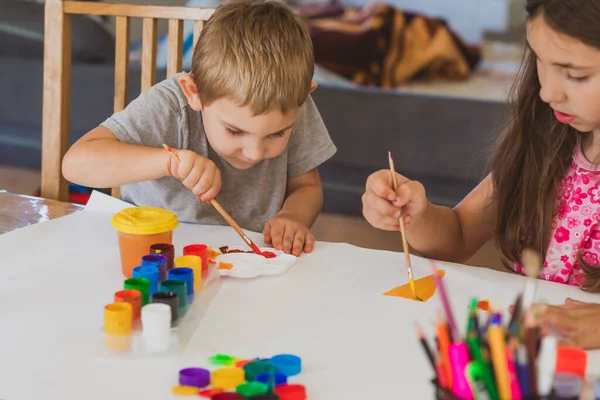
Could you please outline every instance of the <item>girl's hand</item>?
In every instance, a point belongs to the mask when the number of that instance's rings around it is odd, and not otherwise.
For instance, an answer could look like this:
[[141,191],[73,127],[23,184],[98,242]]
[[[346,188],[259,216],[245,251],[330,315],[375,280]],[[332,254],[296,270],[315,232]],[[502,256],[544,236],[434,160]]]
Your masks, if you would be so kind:
[[170,158],[169,171],[171,175],[181,180],[185,187],[191,190],[202,201],[209,201],[215,198],[220,190],[221,186],[221,175],[219,170],[212,161],[189,150],[179,150],[176,153],[180,160],[179,164],[174,157]]
[[564,336],[560,341],[558,345],[581,348],[585,350],[600,349],[600,304],[596,303],[587,303],[567,298],[564,305],[556,306],[549,305],[540,307],[541,314],[540,319],[543,334],[549,334],[553,331]]
[[399,230],[400,228],[398,219],[403,211],[405,217],[404,219],[406,228],[408,229],[412,220],[424,212],[429,203],[423,185],[416,181],[411,181],[407,178],[397,173],[398,190],[394,193],[390,170],[379,170],[368,177],[366,184],[366,190],[362,197],[363,209],[363,215],[368,222],[373,226],[382,230],[395,231]]

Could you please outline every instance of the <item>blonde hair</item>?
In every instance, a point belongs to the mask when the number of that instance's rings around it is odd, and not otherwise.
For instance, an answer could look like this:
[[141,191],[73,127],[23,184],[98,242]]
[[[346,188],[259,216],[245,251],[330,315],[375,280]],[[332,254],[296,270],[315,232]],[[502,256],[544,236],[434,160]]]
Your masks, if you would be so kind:
[[218,7],[206,23],[194,50],[191,72],[196,85],[203,105],[208,105],[221,98],[230,97],[242,106],[249,106],[254,114],[259,115],[277,108],[284,114],[301,106],[309,94],[314,68],[314,59],[312,42],[307,28],[301,18],[285,4],[272,0],[236,0],[225,3]]

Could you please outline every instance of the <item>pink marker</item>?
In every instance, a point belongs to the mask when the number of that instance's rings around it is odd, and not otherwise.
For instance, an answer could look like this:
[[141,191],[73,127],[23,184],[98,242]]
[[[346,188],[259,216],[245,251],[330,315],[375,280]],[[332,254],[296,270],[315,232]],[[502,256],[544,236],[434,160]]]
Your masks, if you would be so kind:
[[517,372],[515,364],[513,355],[509,347],[506,348],[507,358],[508,370],[510,382],[510,386],[511,394],[513,400],[522,400],[522,395],[518,379]]
[[452,392],[461,399],[468,400],[473,400],[473,394],[467,379],[465,372],[466,367],[470,360],[465,342],[451,343],[448,350],[449,354],[449,358],[451,366],[453,379],[452,382]]

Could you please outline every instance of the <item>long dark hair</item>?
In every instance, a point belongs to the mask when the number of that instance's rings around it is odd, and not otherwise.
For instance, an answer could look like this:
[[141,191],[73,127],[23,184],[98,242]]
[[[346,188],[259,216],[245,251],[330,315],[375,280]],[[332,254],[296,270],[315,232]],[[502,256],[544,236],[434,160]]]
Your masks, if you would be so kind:
[[[496,222],[495,239],[498,247],[508,262],[513,263],[520,261],[522,249],[528,246],[545,256],[551,239],[553,218],[556,206],[557,191],[561,180],[569,169],[576,146],[579,142],[586,143],[590,138],[589,133],[580,133],[570,126],[557,122],[550,107],[540,99],[540,84],[537,71],[536,54],[526,49],[520,71],[510,93],[511,115],[508,127],[497,142],[491,162],[491,170],[494,187]],[[527,19],[542,18],[553,29],[600,49],[600,2],[593,0],[526,0]],[[590,291],[600,291],[600,269],[586,264],[580,252],[578,258],[586,277],[583,288]]]

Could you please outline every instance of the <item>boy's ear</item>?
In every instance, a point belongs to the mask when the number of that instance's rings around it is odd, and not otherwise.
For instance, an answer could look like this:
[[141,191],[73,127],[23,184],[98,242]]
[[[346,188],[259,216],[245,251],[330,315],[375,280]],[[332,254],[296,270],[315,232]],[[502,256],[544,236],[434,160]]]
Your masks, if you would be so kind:
[[197,88],[190,74],[184,73],[178,76],[178,82],[183,92],[187,99],[189,106],[195,111],[201,111],[202,107]]
[[311,85],[309,94],[310,93],[312,93],[318,86],[317,82],[313,81],[311,81]]

